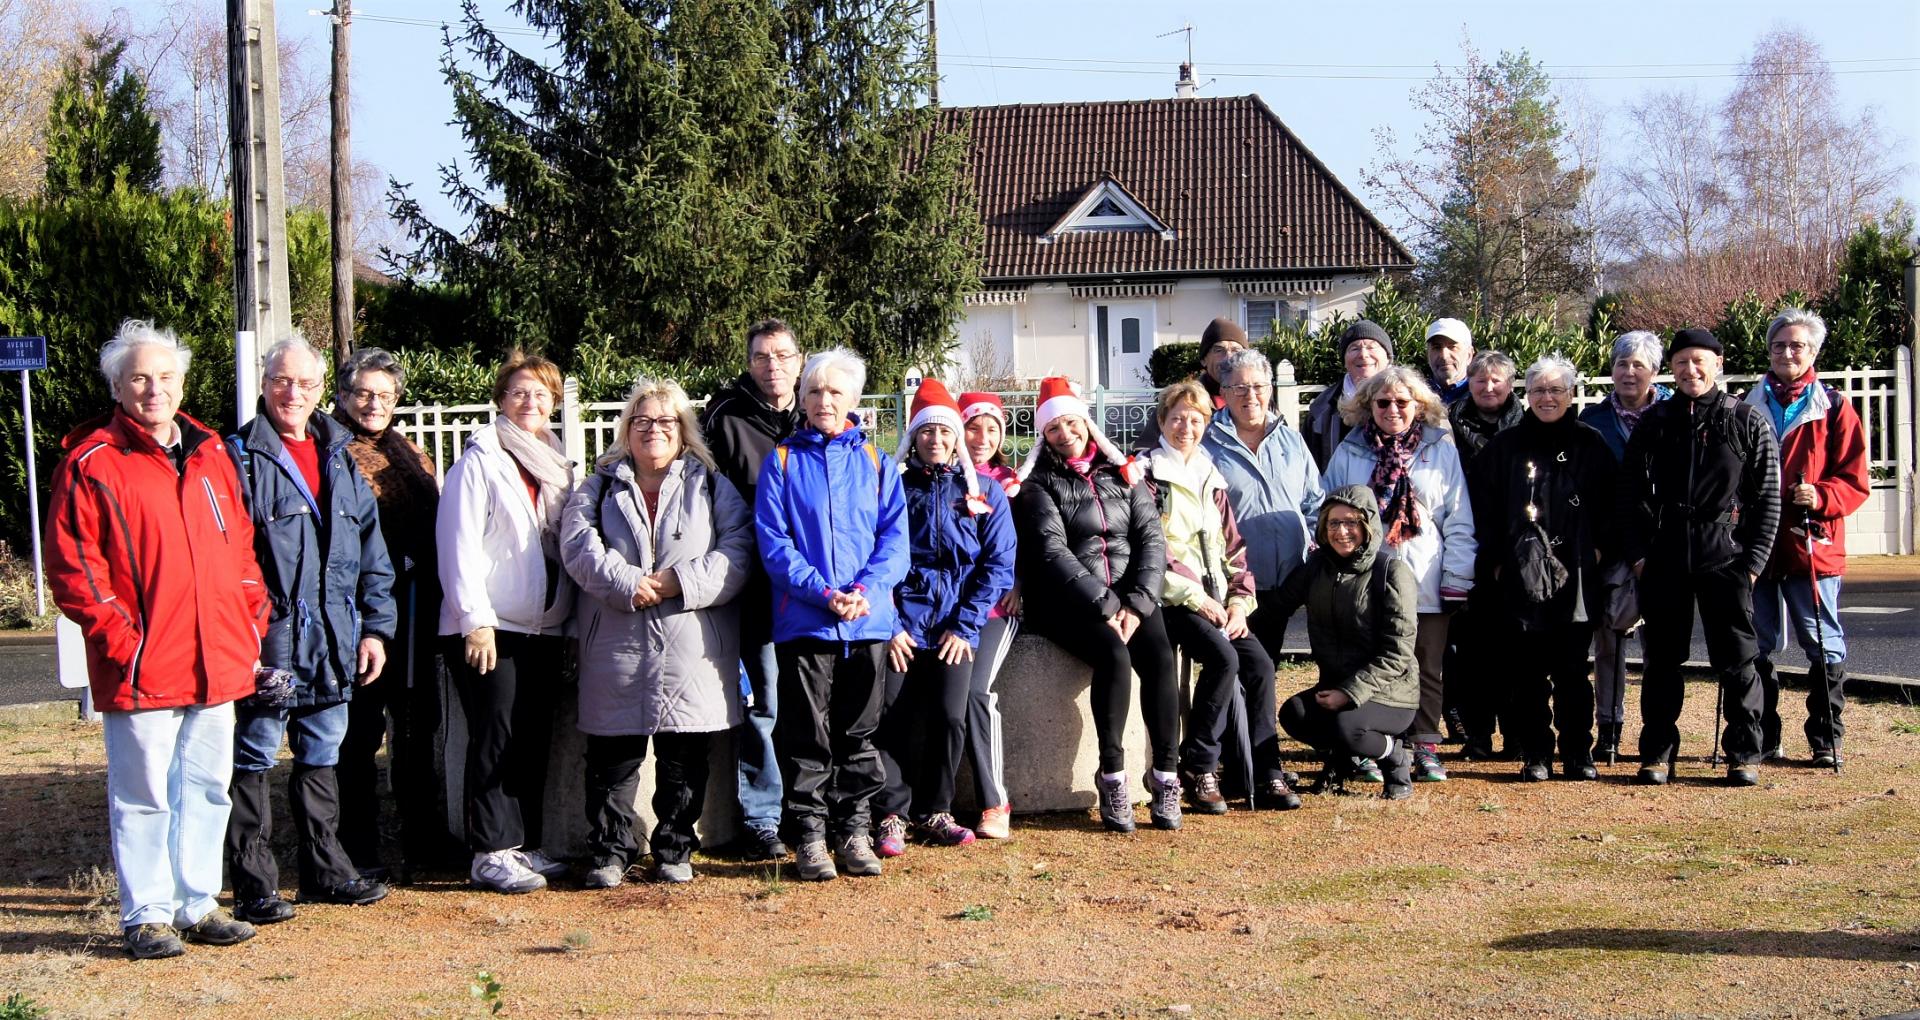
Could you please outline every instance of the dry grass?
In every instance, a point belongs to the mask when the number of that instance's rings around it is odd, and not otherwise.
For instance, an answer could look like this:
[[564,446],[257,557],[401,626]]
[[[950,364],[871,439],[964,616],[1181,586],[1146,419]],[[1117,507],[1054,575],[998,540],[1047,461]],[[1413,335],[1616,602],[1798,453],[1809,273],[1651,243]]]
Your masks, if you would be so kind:
[[[512,899],[471,892],[453,875],[403,889],[376,908],[303,907],[299,918],[233,950],[195,949],[179,960],[131,964],[116,947],[98,732],[42,713],[0,717],[0,805],[14,842],[0,867],[0,992],[25,992],[63,1018],[171,1012],[200,1017],[406,1017],[486,1015],[488,1004],[469,992],[477,970],[492,972],[506,1016],[1150,1015],[1704,1017],[1874,1016],[1920,1005],[1920,782],[1920,711],[1881,701],[1851,711],[1848,770],[1839,777],[1798,766],[1765,769],[1762,788],[1738,792],[1707,783],[1704,765],[1683,759],[1679,784],[1660,791],[1629,786],[1630,764],[1609,768],[1601,784],[1516,785],[1510,765],[1458,765],[1454,782],[1421,788],[1411,802],[1391,805],[1371,796],[1310,798],[1301,812],[1190,819],[1182,833],[1108,837],[1078,816],[1016,818],[1015,839],[954,850],[915,847],[880,879],[806,886],[765,867],[697,857],[701,878],[686,889],[631,885],[604,894],[568,889]],[[1689,751],[1704,751],[1712,691],[1696,684],[1685,721]]]

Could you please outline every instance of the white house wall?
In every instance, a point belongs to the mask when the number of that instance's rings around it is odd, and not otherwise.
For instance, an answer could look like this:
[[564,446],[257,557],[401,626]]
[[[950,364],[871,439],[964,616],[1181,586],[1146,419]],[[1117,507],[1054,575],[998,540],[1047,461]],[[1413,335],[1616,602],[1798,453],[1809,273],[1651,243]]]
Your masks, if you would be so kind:
[[[1088,309],[1103,299],[1076,297],[1066,282],[1036,283],[1025,288],[1025,300],[1006,300],[1007,291],[995,291],[1002,303],[968,304],[956,331],[956,364],[949,381],[963,384],[973,379],[977,351],[993,351],[993,357],[1011,365],[1013,375],[1029,387],[1046,375],[1063,374],[1089,386],[1098,363],[1091,349]],[[1154,344],[1196,342],[1211,319],[1224,315],[1244,324],[1243,300],[1274,297],[1307,307],[1316,320],[1337,313],[1357,317],[1373,285],[1372,275],[1333,276],[1322,294],[1244,295],[1229,293],[1220,278],[1198,278],[1178,281],[1169,293],[1136,297],[1116,297],[1109,301],[1152,302],[1155,309]]]

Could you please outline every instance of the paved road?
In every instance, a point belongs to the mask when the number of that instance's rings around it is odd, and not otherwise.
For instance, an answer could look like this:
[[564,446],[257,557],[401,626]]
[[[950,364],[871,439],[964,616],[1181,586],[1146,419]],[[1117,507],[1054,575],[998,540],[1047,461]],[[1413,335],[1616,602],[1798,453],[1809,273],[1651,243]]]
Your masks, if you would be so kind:
[[15,640],[0,642],[0,705],[22,704],[54,700],[79,700],[80,691],[63,689],[58,685],[54,644],[49,636],[44,642],[26,642]]

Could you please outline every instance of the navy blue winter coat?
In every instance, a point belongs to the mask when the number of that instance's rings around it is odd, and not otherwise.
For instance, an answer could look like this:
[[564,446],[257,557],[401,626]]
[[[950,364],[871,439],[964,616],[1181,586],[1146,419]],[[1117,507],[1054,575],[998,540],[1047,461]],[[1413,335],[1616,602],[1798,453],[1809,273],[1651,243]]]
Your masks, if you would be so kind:
[[397,629],[397,610],[392,594],[394,574],[379,526],[376,499],[346,447],[352,434],[329,417],[315,413],[307,425],[319,453],[322,492],[312,494],[265,413],[260,413],[227,440],[239,467],[241,491],[255,526],[255,552],[271,602],[270,626],[261,646],[262,664],[290,668],[299,678],[295,703],[304,706],[338,703],[351,697],[359,640],[368,634],[391,642]]
[[[897,631],[893,591],[905,575],[909,556],[906,507],[900,476],[890,459],[880,456],[856,423],[832,438],[808,426],[774,448],[762,465],[755,496],[755,526],[761,557],[772,585],[774,642],[808,639],[849,642],[889,640]],[[828,606],[833,592],[862,591],[871,606],[869,615],[844,623]]]
[[950,631],[977,647],[979,633],[992,608],[1013,584],[1016,541],[1010,506],[1000,486],[987,478],[981,488],[986,511],[976,514],[970,506],[964,469],[957,464],[925,465],[916,457],[908,460],[903,472],[910,548],[910,567],[895,593],[901,630],[910,635],[918,648],[935,648],[940,635]]

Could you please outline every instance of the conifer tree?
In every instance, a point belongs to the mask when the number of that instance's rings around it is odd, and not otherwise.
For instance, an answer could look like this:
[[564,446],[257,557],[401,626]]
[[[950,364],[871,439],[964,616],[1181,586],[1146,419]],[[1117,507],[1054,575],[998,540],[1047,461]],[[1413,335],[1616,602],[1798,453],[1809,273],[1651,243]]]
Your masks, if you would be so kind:
[[127,188],[146,193],[157,192],[162,174],[159,124],[148,108],[148,86],[132,71],[119,69],[128,42],[108,34],[84,34],[80,50],[69,56],[50,100],[46,136],[46,192],[53,199],[109,192],[117,178],[124,178]]

